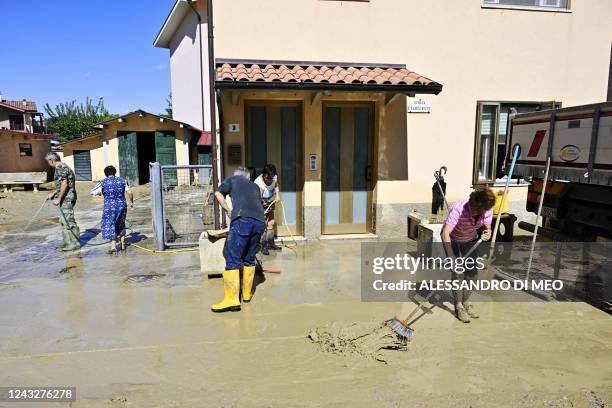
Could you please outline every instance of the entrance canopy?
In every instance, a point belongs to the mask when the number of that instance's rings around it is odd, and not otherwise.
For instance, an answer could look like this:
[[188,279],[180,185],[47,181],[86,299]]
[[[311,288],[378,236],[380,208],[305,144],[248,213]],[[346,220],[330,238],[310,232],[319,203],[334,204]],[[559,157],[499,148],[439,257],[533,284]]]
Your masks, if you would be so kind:
[[441,92],[443,85],[410,70],[405,65],[397,64],[372,64],[321,62],[303,62],[252,60],[217,60],[216,67],[216,80],[215,84],[217,88],[240,89],[316,90],[321,90],[391,92],[413,94],[437,94]]

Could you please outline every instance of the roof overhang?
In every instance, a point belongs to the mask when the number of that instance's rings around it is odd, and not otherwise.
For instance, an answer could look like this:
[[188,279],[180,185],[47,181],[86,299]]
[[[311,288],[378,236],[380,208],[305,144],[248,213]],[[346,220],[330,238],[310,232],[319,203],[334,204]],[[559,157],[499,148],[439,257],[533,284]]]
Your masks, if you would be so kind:
[[197,132],[201,132],[201,130],[193,126],[186,123],[182,122],[169,118],[147,112],[141,109],[120,116],[94,124],[91,128],[98,129],[102,129],[106,126],[112,123],[117,122],[127,122],[131,118],[142,118],[146,116],[151,116],[157,118],[161,122],[166,122],[177,125],[182,128],[191,129]]
[[21,131],[16,131],[8,129],[0,129],[0,135],[3,136],[7,135],[23,137],[30,139],[37,140],[49,139],[53,137],[54,136],[50,134],[38,133],[32,133]]
[[[187,0],[176,0],[174,5],[157,35],[153,43],[154,47],[165,48],[169,48],[171,40],[183,19],[190,9],[190,7]],[[192,0],[192,2],[196,2],[198,0]]]
[[377,92],[389,92],[411,94],[439,94],[442,90],[442,85],[425,87],[420,85],[416,86],[404,85],[372,85],[350,84],[337,84],[321,83],[317,84],[303,83],[265,83],[243,82],[237,82],[232,84],[218,80],[215,84],[216,88],[221,90],[225,89],[246,90],[278,90],[329,91]]
[[211,132],[209,131],[202,131],[199,138],[198,137],[197,146],[210,146],[212,145],[212,141]]
[[215,85],[217,89],[252,90],[297,90],[320,91],[328,90],[360,92],[382,92],[403,93],[411,95],[418,94],[439,94],[442,90],[442,85],[407,69],[404,64],[371,64],[357,63],[245,60],[218,60],[216,62],[216,78]]
[[26,113],[27,112],[25,109],[19,108],[18,107],[0,102],[0,107],[3,108],[12,110],[18,112]]
[[98,131],[88,135],[62,142],[61,142],[57,145],[62,147],[68,145],[82,142],[91,140],[96,138],[100,138],[103,136],[102,132]]

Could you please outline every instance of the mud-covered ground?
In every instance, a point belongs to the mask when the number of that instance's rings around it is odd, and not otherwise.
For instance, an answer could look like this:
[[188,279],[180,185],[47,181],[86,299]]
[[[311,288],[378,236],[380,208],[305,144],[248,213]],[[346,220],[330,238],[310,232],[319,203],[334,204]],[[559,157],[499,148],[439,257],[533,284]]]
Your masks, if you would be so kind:
[[[600,407],[612,405],[612,317],[582,302],[552,302],[478,303],[481,318],[465,325],[450,314],[450,303],[439,304],[416,321],[414,338],[405,351],[386,351],[385,363],[357,356],[322,352],[306,335],[316,328],[375,324],[395,315],[404,315],[415,306],[409,303],[365,303],[360,300],[360,242],[350,240],[313,242],[264,258],[265,268],[281,268],[282,274],[267,274],[257,288],[253,301],[237,313],[213,314],[208,308],[222,296],[222,281],[200,275],[198,253],[153,254],[132,247],[122,256],[105,255],[106,245],[87,245],[79,252],[64,254],[54,250],[59,238],[57,210],[49,206],[23,231],[44,200],[44,192],[0,193],[0,376],[0,386],[77,386],[77,401],[73,407],[252,407],[348,406],[365,407]],[[146,188],[138,188],[135,210],[128,215],[133,231],[130,241],[152,248],[150,217]],[[76,218],[82,229],[97,227],[102,201],[85,194],[91,186],[81,183]],[[90,244],[102,242],[99,235],[88,238]]]

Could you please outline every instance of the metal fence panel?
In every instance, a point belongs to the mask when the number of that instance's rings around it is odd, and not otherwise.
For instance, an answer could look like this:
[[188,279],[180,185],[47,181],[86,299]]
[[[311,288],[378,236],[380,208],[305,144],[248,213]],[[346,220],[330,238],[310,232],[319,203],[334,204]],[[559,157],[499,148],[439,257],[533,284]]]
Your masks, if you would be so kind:
[[[214,228],[213,207],[212,165],[191,165],[187,166],[165,165],[155,164],[151,165],[151,171],[160,173],[158,177],[151,175],[152,185],[152,201],[158,190],[157,201],[152,203],[154,222],[158,246],[169,247],[184,246],[182,247],[197,246],[200,234],[205,230]],[[158,222],[155,222],[157,212]]]

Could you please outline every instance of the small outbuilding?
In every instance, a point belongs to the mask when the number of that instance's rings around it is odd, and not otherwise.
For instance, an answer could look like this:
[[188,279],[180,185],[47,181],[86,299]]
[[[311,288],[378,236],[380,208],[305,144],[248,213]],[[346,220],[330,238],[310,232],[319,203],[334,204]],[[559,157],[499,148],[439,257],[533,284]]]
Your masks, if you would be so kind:
[[77,181],[104,179],[103,168],[109,165],[115,166],[120,176],[126,179],[133,185],[146,184],[149,180],[149,163],[158,162],[164,165],[182,165],[197,164],[199,156],[208,152],[211,146],[198,146],[205,138],[202,131],[188,124],[140,110],[94,125],[95,133],[62,144],[63,150],[63,160],[74,169]]

